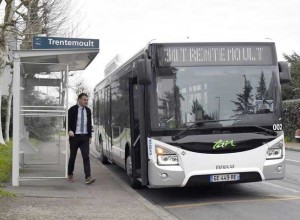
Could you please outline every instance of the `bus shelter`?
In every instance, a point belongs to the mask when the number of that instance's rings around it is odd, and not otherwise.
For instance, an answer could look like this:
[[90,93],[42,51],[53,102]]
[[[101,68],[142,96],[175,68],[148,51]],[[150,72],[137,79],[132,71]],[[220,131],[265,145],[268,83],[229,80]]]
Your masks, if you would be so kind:
[[69,102],[68,98],[69,90],[68,77],[70,71],[84,70],[89,65],[99,52],[99,49],[82,49],[78,50],[22,50],[14,51],[13,93],[13,159],[12,182],[12,186],[19,186],[20,181],[53,178],[67,178],[68,143],[68,134],[65,126],[68,122],[68,114]]

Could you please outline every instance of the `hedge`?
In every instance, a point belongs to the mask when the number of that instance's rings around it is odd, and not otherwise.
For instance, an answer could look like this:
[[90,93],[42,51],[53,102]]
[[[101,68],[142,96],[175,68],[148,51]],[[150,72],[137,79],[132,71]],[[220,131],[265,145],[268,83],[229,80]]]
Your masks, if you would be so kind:
[[296,99],[294,100],[289,100],[283,101],[282,108],[282,121],[285,137],[286,141],[295,141],[295,132],[297,128],[296,125],[297,112],[297,108],[300,107],[300,99]]

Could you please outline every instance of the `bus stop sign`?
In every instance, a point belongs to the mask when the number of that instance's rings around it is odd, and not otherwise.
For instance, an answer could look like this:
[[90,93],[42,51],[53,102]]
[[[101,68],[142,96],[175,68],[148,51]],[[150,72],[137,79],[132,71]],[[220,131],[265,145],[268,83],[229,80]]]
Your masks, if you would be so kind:
[[33,38],[32,45],[32,49],[50,49],[99,49],[99,39],[92,39],[74,38],[70,38],[50,37],[46,37],[34,36]]

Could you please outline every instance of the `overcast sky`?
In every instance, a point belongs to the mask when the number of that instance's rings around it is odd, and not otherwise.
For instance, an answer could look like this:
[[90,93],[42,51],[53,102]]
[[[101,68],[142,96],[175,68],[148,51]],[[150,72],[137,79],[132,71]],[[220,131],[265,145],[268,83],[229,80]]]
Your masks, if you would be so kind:
[[196,0],[95,0],[78,0],[80,11],[81,20],[80,29],[83,32],[80,37],[100,39],[100,52],[97,57],[87,69],[82,73],[88,85],[92,88],[104,78],[104,67],[116,54],[120,54],[126,59],[133,55],[144,46],[152,39],[181,38],[185,38],[188,36],[192,39],[210,39],[215,40],[224,38],[229,39],[238,39],[255,40],[259,39],[270,38],[276,43],[278,56],[281,61],[283,52],[289,54],[294,51],[300,53],[300,46],[299,42],[300,32],[300,23],[299,0]]

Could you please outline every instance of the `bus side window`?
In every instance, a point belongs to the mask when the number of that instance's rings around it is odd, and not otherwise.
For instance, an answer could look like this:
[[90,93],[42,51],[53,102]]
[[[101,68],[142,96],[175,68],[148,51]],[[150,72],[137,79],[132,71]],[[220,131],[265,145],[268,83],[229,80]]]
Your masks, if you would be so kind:
[[97,120],[96,113],[97,109],[96,108],[96,101],[97,103],[96,97],[96,93],[93,100],[93,112],[92,117],[93,115],[93,121],[94,125],[97,124]]
[[98,126],[100,122],[100,113],[99,115],[100,111],[100,91],[98,91],[96,95],[96,104],[95,102],[96,106],[96,112],[94,113],[96,116],[96,120],[95,122]]
[[105,107],[104,102],[105,104],[104,99],[104,93],[103,88],[100,92],[99,109],[99,115],[100,119],[99,124],[100,125],[104,127],[105,125],[104,110]]
[[118,138],[119,136],[119,126],[118,115],[121,108],[120,109],[118,97],[119,96],[119,92],[118,90],[119,84],[118,80],[111,84],[111,125],[113,138]]

